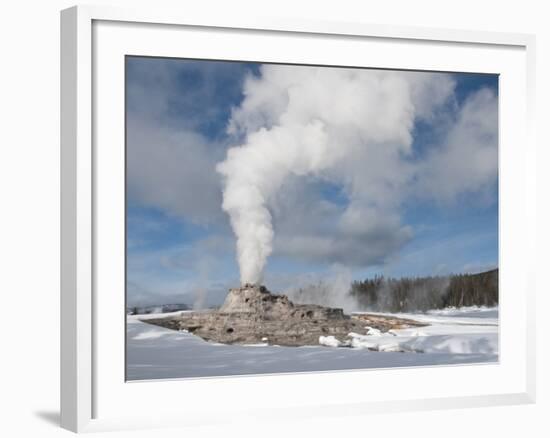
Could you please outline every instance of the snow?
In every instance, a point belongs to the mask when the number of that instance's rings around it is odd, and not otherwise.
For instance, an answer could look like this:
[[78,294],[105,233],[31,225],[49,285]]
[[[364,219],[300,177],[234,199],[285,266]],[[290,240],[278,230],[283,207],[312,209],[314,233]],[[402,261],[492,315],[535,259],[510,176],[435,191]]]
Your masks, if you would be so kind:
[[405,350],[404,346],[397,342],[389,342],[391,343],[387,343],[379,345],[378,350],[380,352],[401,352],[410,351],[406,349]]
[[183,313],[188,313],[195,312],[192,310],[187,310],[185,311],[178,311],[162,313],[154,313],[134,315],[127,315],[128,321],[132,320],[133,321],[140,320],[157,319],[164,318],[181,315]]
[[424,327],[417,327],[405,329],[394,329],[386,333],[367,327],[367,335],[362,335],[351,333],[351,346],[355,348],[365,348],[378,351],[394,351],[441,354],[453,355],[460,354],[478,354],[490,356],[498,355],[498,308],[471,307],[459,308],[452,308],[428,311],[424,314],[398,314],[397,316],[431,324]]
[[157,330],[151,330],[149,331],[141,332],[134,336],[133,339],[134,340],[155,339],[159,338],[163,336],[169,335],[169,333],[165,331]]
[[333,336],[320,336],[319,339],[319,344],[322,345],[330,347],[338,347],[342,346],[342,342],[341,342]]
[[385,335],[378,329],[367,326],[365,327],[367,330],[367,335],[371,336],[375,336],[379,337]]
[[440,335],[430,335],[426,334],[419,336],[397,335],[397,337],[386,336],[377,338],[367,335],[360,335],[353,333],[350,336],[352,340],[350,345],[354,348],[366,348],[377,351],[393,351],[427,353],[456,354],[485,354],[489,355],[496,354],[498,346],[498,335],[492,336],[488,334],[472,334]]
[[454,307],[450,307],[443,309],[438,309],[430,310],[426,313],[432,315],[457,316],[473,316],[477,318],[498,318],[498,309],[493,307],[477,306],[471,306],[469,307],[464,307],[458,308]]
[[318,346],[291,347],[273,346],[265,342],[247,345],[227,345],[208,342],[185,331],[176,331],[148,324],[139,320],[171,316],[173,314],[127,316],[127,375],[129,380],[218,376],[359,369],[479,363],[493,363],[498,361],[498,309],[478,308],[433,310],[424,314],[397,314],[393,316],[408,318],[431,324],[427,326],[395,330],[385,333],[368,326],[368,335],[350,333],[348,341],[342,342],[331,336],[320,337]]

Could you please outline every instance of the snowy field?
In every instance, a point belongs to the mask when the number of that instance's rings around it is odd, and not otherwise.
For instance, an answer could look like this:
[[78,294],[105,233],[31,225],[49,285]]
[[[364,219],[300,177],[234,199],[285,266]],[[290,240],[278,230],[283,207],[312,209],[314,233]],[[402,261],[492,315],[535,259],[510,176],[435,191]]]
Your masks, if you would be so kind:
[[464,308],[433,311],[422,314],[396,314],[395,316],[409,318],[430,324],[424,327],[391,331],[383,334],[373,329],[368,336],[351,334],[344,347],[329,336],[320,341],[325,345],[300,347],[284,347],[259,344],[247,346],[218,344],[207,342],[194,335],[147,324],[139,319],[164,317],[172,314],[127,316],[127,380],[180,378],[317,371],[443,365],[496,362],[498,358],[498,310],[494,308]]

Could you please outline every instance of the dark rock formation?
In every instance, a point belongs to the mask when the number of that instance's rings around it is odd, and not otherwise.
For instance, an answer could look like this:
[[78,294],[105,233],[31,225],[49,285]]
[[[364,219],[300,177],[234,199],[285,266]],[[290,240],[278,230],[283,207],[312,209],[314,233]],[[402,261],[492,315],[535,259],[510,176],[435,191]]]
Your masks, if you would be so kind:
[[248,284],[240,288],[231,289],[222,307],[215,311],[186,312],[173,317],[143,320],[145,322],[177,330],[186,330],[206,340],[229,344],[239,344],[268,343],[274,345],[292,346],[319,345],[319,336],[333,336],[343,342],[350,332],[366,334],[368,326],[384,331],[394,328],[402,328],[422,325],[414,321],[395,318],[386,318],[378,315],[371,318],[364,314],[351,316],[344,314],[342,309],[325,307],[317,305],[293,304],[286,295],[271,294],[265,287]]

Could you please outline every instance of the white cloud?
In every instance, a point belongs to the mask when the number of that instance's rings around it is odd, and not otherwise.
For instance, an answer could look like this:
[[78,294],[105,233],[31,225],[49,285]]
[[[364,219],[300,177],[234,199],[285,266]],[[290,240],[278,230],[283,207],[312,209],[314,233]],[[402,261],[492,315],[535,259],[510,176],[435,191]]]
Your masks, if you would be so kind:
[[339,263],[354,267],[383,263],[387,256],[397,250],[412,237],[412,230],[407,225],[402,225],[399,215],[393,212],[384,213],[377,209],[368,210],[364,208],[359,211],[347,205],[348,199],[343,199],[340,205],[327,201],[323,196],[320,184],[315,182],[315,178],[290,176],[270,203],[270,208],[273,218],[275,233],[274,244],[274,255],[285,256],[291,259],[324,264]]
[[222,201],[220,181],[215,171],[215,166],[221,155],[221,150],[215,147],[200,135],[191,131],[178,131],[158,125],[145,123],[131,118],[128,122],[127,155],[127,185],[129,198],[137,200],[142,204],[160,209],[170,214],[179,216],[199,224],[208,224],[225,220],[220,207]]
[[127,124],[128,196],[139,204],[156,208],[199,224],[218,222],[227,223],[227,219],[221,210],[221,187],[219,177],[215,171],[215,164],[222,159],[225,153],[225,145],[216,140],[230,106],[229,100],[239,95],[244,66],[238,63],[221,63],[140,57],[127,59]]
[[419,163],[416,169],[417,184],[414,188],[417,195],[442,201],[453,201],[456,196],[465,192],[475,192],[489,189],[496,183],[498,172],[498,98],[492,90],[485,88],[468,97],[458,112],[454,123],[447,133],[446,137],[440,147],[433,149],[423,162]]

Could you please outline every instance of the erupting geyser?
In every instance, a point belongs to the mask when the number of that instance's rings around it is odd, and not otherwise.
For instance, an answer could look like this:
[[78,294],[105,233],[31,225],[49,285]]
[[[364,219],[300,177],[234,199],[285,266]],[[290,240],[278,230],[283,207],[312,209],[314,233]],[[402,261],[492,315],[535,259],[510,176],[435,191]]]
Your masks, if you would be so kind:
[[218,164],[217,169],[224,177],[225,184],[222,207],[229,214],[232,227],[237,239],[237,254],[240,270],[241,284],[261,284],[263,271],[267,258],[271,254],[274,234],[271,215],[267,207],[267,202],[280,188],[290,173],[305,175],[326,167],[337,157],[337,153],[330,153],[323,122],[316,120],[304,126],[275,127],[268,131],[263,129],[248,136],[248,142],[241,146],[229,149],[226,160]]

